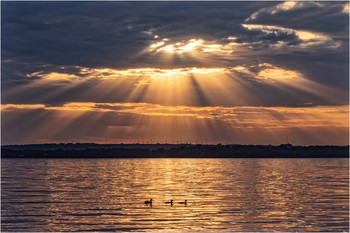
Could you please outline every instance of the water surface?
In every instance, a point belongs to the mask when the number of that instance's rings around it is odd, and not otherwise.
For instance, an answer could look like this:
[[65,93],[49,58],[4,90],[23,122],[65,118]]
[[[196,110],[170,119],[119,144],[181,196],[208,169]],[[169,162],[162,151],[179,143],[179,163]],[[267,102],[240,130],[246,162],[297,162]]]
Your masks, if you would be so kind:
[[[130,231],[206,231],[349,231],[349,159],[343,159],[2,159],[1,202],[1,231],[8,231]],[[152,207],[143,203],[151,197],[154,201]],[[172,199],[175,201],[173,206],[163,203]],[[187,206],[176,203],[187,199]]]

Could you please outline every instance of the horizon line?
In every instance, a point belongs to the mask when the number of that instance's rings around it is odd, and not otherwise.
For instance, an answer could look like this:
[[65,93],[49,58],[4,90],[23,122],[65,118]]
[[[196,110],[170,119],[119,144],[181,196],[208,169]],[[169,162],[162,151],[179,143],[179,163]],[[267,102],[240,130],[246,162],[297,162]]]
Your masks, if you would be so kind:
[[10,146],[23,146],[44,145],[82,145],[86,144],[101,145],[101,146],[108,145],[146,145],[150,146],[155,145],[192,145],[197,146],[195,145],[210,146],[233,146],[231,145],[238,146],[278,146],[289,145],[295,147],[302,147],[323,146],[330,146],[349,147],[349,144],[345,145],[341,145],[323,144],[324,145],[316,144],[302,145],[289,143],[273,144],[249,144],[227,143],[190,143],[186,142],[174,143],[166,143],[161,142],[151,143],[137,143],[139,142],[131,143],[108,143],[86,142],[53,142],[51,143],[38,143],[16,144],[2,144],[0,145],[1,147]]

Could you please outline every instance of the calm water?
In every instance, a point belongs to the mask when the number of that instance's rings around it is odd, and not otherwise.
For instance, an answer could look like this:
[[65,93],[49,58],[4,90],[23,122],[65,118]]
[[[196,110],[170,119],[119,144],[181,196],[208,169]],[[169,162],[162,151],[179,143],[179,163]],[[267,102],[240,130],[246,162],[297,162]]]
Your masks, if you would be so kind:
[[[343,159],[61,159],[38,159],[32,160],[2,159],[1,216],[1,231],[164,231],[284,231],[349,231],[349,159]],[[154,201],[152,206],[145,205],[144,201],[152,197]],[[163,203],[171,199],[175,201],[173,206]],[[187,206],[176,203],[188,199]]]

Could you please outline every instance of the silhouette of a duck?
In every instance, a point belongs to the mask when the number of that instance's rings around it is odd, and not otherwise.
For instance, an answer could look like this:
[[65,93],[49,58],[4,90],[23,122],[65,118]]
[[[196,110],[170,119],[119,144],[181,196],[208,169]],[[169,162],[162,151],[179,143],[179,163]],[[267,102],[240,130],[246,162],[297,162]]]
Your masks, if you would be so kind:
[[153,200],[151,199],[148,201],[143,202],[147,205],[150,204],[152,205]]
[[172,199],[169,203],[169,201],[165,202],[164,203],[173,205],[173,201]]
[[187,205],[187,200],[183,201],[185,202],[178,202],[178,204],[182,204]]

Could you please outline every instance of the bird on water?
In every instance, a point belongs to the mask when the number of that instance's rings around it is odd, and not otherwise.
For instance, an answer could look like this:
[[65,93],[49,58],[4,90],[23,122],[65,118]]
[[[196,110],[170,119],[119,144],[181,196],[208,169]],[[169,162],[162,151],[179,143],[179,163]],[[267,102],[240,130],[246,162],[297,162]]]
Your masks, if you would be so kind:
[[185,202],[178,202],[178,204],[183,204],[187,205],[187,200],[183,201]]
[[169,201],[165,202],[164,203],[173,205],[173,201],[172,199],[169,203]]
[[148,201],[143,202],[147,205],[148,204],[152,204],[153,200],[151,199]]

